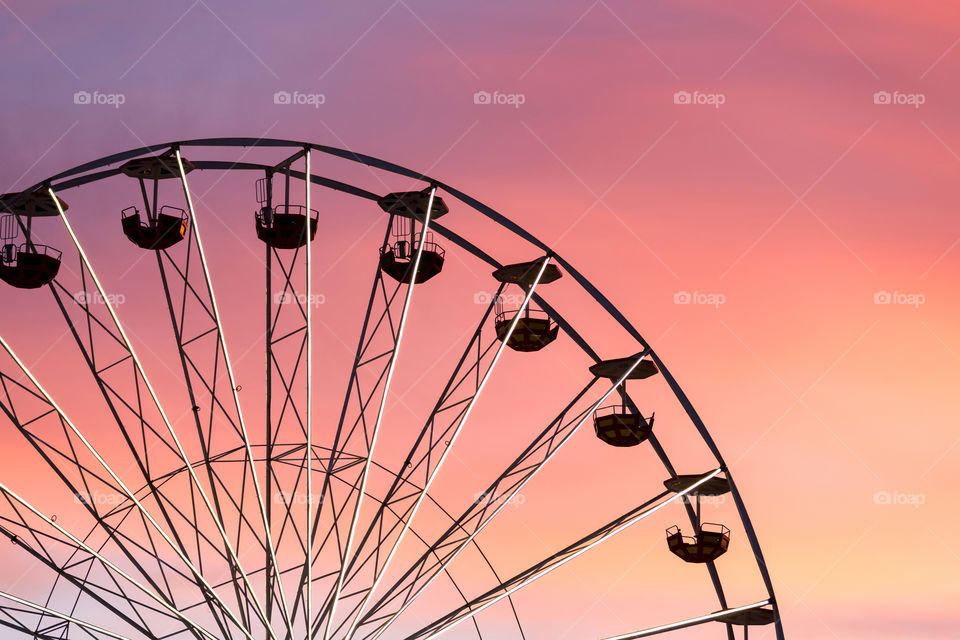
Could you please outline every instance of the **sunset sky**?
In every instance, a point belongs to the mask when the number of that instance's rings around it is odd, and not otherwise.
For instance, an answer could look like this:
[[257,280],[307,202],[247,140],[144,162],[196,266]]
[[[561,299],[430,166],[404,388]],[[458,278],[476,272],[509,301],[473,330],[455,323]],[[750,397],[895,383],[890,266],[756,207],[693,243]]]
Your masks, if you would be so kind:
[[[632,2],[613,0],[454,3],[423,0],[243,3],[207,0],[152,3],[0,0],[0,188],[15,192],[74,166],[123,150],[169,141],[228,136],[307,141],[369,154],[433,176],[495,208],[563,256],[606,295],[655,348],[702,416],[738,483],[769,564],[787,637],[849,640],[960,637],[960,529],[956,526],[960,447],[956,394],[960,380],[960,188],[960,88],[960,7],[933,1]],[[534,637],[601,638],[717,609],[706,574],[669,555],[661,531],[682,516],[678,508],[556,572],[516,602]],[[664,470],[649,449],[609,452],[586,430],[486,536],[497,564],[508,575],[654,494]],[[561,341],[546,354],[509,354],[469,424],[437,499],[470,498],[584,385],[589,358]],[[338,412],[386,219],[373,203],[313,189],[322,216],[314,254],[321,362],[320,421]],[[261,245],[253,234],[253,175],[224,179],[195,172],[191,183],[209,195],[199,205],[232,351],[252,390],[262,372]],[[446,371],[482,312],[474,296],[495,289],[488,267],[448,246],[445,273],[414,293],[410,341],[401,350],[387,424],[412,425],[441,389],[418,384],[429,358]],[[137,201],[138,191],[120,181],[108,199],[93,186],[62,194],[108,290],[124,293],[119,310],[140,343],[161,354],[171,341],[152,258],[144,261],[120,233],[119,210]],[[77,353],[45,291],[23,292],[1,287],[0,333],[75,410],[87,410],[67,369]],[[566,278],[543,293],[605,359],[632,355],[637,345]],[[702,443],[665,392],[630,383],[645,411],[657,410],[657,434],[690,474],[708,469]],[[452,212],[442,221],[504,263],[531,260],[539,255],[446,195]],[[717,516],[734,530],[731,552],[717,564],[730,584],[731,605],[765,597],[735,511],[727,503]],[[57,504],[56,489],[36,487],[18,435],[2,424],[1,481],[47,504]],[[422,187],[314,153],[314,171],[380,192]],[[38,234],[77,260],[57,220],[38,222]],[[384,457],[403,449],[406,439],[386,435]],[[19,579],[36,597],[40,576]],[[174,383],[157,367],[162,389]],[[766,626],[749,637],[774,638]]]

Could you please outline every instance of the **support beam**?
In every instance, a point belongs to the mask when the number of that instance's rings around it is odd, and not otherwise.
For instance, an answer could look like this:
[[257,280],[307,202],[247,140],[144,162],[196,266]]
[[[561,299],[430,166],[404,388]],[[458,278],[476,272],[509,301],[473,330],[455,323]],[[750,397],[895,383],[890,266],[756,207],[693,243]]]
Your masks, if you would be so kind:
[[420,638],[431,640],[441,635],[465,620],[472,618],[482,611],[526,586],[538,580],[551,572],[615,536],[640,521],[685,496],[702,484],[719,474],[722,470],[717,468],[682,490],[664,500],[670,492],[666,491],[544,560],[489,591],[410,636],[409,640]]
[[[189,474],[217,527],[225,544],[231,551],[234,562],[239,564],[225,531],[201,485],[181,443],[153,387],[146,376],[142,363],[136,354],[128,337],[100,281],[93,270],[88,258],[67,218],[59,200],[51,188],[49,192],[57,206],[59,215],[79,254],[85,268],[100,294],[120,336],[137,369],[138,374],[148,391]],[[111,475],[125,491],[127,497],[134,501],[155,528],[190,567],[192,572],[209,587],[205,580],[185,555],[172,541],[156,521],[146,511],[140,502],[98,454],[96,454],[100,463],[106,467]],[[243,569],[238,567],[248,588],[252,593],[252,587]],[[260,615],[269,628],[269,624],[263,617],[262,608],[258,606]],[[33,383],[40,389],[37,379],[32,379]],[[78,431],[74,432],[82,438]],[[237,623],[243,629],[244,625]],[[248,636],[250,630],[245,630]],[[8,353],[13,354],[7,347]]]
[[306,213],[305,238],[306,320],[306,383],[307,389],[306,428],[307,500],[305,526],[306,545],[305,561],[307,574],[305,608],[306,637],[310,639],[313,635],[313,569],[312,565],[313,541],[312,517],[313,511],[313,342],[312,319],[313,302],[312,297],[312,250],[311,225],[313,224],[311,214],[311,155],[308,147],[304,152],[305,168],[305,201]]
[[390,550],[375,576],[374,580],[356,611],[345,636],[346,640],[350,640],[357,628],[360,619],[410,527],[440,470],[467,422],[481,394],[492,374],[530,301],[550,262],[550,256],[545,256],[541,261],[541,265],[531,285],[527,290],[521,305],[514,315],[506,333],[501,340],[493,359],[483,376],[454,430],[447,440],[446,445],[428,477]]
[[[259,512],[264,529],[265,544],[270,557],[270,563],[276,573],[280,572],[272,537],[271,524],[268,518],[262,490],[255,464],[249,436],[243,414],[238,393],[239,386],[236,380],[232,363],[229,354],[220,313],[200,232],[200,228],[180,151],[176,148],[175,153],[181,181],[195,240],[217,333],[219,347],[222,352],[227,373],[242,440],[250,467],[250,473]],[[293,630],[282,581],[278,579],[277,584],[280,597],[281,611],[288,631],[292,634]],[[245,583],[250,590],[267,628],[271,627],[269,615],[263,610],[249,581],[245,577]],[[240,563],[232,547],[228,545],[233,561],[239,569]],[[307,218],[309,223],[309,181],[307,181],[308,214]],[[309,151],[307,151],[307,172],[309,175]],[[224,531],[224,541],[228,541]],[[308,266],[310,252],[308,247]],[[309,266],[308,268],[308,287],[309,285]]]
[[721,621],[728,616],[761,608],[771,604],[771,600],[767,599],[752,604],[721,610],[713,613],[655,627],[607,638],[604,640],[635,640],[652,636],[671,631],[679,630],[713,621]]
[[[353,542],[363,503],[371,465],[385,410],[389,392],[416,283],[423,252],[427,239],[433,206],[437,190],[435,186],[431,189],[414,260],[408,268],[410,278],[397,329],[395,345],[390,356],[386,377],[370,442],[368,455],[363,468],[357,497],[352,516],[341,566],[334,589],[333,597],[330,602],[323,639],[329,640],[333,626],[337,604],[341,594],[348,561],[351,556]],[[415,229],[416,220],[411,219],[412,229]]]
[[43,396],[45,400],[57,413],[62,421],[82,444],[85,449],[91,454],[111,477],[125,497],[132,502],[140,513],[160,535],[180,558],[213,599],[219,603],[225,613],[250,640],[255,640],[244,626],[216,593],[200,572],[181,549],[147,510],[142,503],[110,466],[102,456],[93,446],[66,415],[23,362],[13,351],[9,344],[0,335],[0,345],[14,361],[35,387]]
[[183,622],[189,630],[199,632],[210,640],[220,640],[200,625],[184,615],[165,600],[160,595],[139,582],[108,559],[41,512],[0,482],[0,492],[21,505],[83,550],[98,560],[109,569],[141,591],[157,603],[164,609]]
[[[585,411],[581,413],[574,426],[566,431],[558,443],[548,439],[551,445],[548,451],[541,461],[528,469],[527,456],[531,452],[536,450],[537,440],[492,483],[491,487],[476,501],[458,521],[457,526],[469,517],[481,502],[485,502],[487,507],[479,514],[479,521],[473,532],[463,539],[430,576],[412,595],[406,597],[403,605],[385,620],[372,640],[379,638],[394,621],[417,599],[436,578],[466,547],[514,498],[523,488],[579,429],[613,392],[614,393],[648,354],[648,350],[644,350],[634,360],[617,381],[597,400]],[[523,474],[522,480],[515,484],[506,497],[497,496],[499,485],[519,469],[527,469]],[[415,571],[422,571],[426,556],[423,556],[390,590],[377,605],[382,605],[389,596]],[[452,527],[431,546],[435,549],[448,545],[447,539],[457,530]],[[486,508],[494,503],[499,503],[490,515],[485,514]],[[376,611],[376,606],[368,616]],[[549,433],[549,429],[541,435]]]
[[34,610],[61,620],[74,624],[83,629],[89,632],[95,632],[117,640],[131,640],[128,637],[115,633],[91,623],[86,622],[64,613],[59,612],[39,604],[26,600],[0,590],[0,597],[27,607]]

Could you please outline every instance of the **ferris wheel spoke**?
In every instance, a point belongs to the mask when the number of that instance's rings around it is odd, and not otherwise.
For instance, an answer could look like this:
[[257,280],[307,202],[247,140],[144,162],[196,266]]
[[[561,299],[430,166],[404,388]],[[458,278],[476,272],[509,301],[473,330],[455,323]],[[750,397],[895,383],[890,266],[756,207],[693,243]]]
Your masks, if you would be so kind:
[[[601,293],[567,262],[557,255],[557,261],[568,270],[577,282],[635,338],[646,347],[641,335],[626,321],[623,316]],[[562,328],[564,332],[592,358],[599,361],[599,356],[567,321],[539,296],[535,294],[534,299]],[[676,395],[690,418],[705,437],[709,437],[701,421],[679,386],[652,349],[649,356],[663,372],[666,380]],[[438,224],[434,230],[481,260],[497,268],[502,266],[490,256],[464,238]],[[678,475],[670,460],[654,433],[650,433],[649,440],[654,451],[671,477]],[[722,608],[726,608],[727,604],[719,574],[714,562],[707,562],[706,567]],[[759,564],[764,564],[756,538],[749,524],[746,529]],[[618,389],[625,405],[639,415],[639,410],[630,398],[625,388]],[[684,506],[692,525],[696,520],[696,514],[691,506],[685,502]],[[760,567],[771,597],[773,592],[765,567]],[[722,466],[723,462],[711,440],[708,444]],[[733,493],[737,507],[743,507],[738,492]],[[733,640],[733,628],[728,624],[727,633],[729,640]],[[484,215],[500,216],[489,209]],[[747,512],[741,509],[742,516]]]
[[[182,377],[192,409],[193,420],[214,507],[220,520],[226,521],[217,478],[211,459],[213,444],[213,428],[207,433],[201,420],[201,402],[208,403],[209,423],[212,428],[217,411],[240,434],[240,428],[217,394],[217,371],[221,354],[220,350],[222,337],[216,316],[190,285],[190,254],[192,241],[196,234],[195,217],[191,207],[190,218],[194,223],[194,232],[187,244],[187,258],[182,270],[168,254],[167,259],[174,265],[176,273],[183,281],[183,301],[178,315],[170,281],[164,265],[164,252],[156,251],[157,265],[170,317],[182,370]],[[194,291],[195,299],[215,326],[198,334],[202,336],[216,334],[216,351],[213,357],[212,373],[205,375],[202,364],[197,364],[199,353],[193,356],[187,351],[188,345],[183,336],[183,328],[187,322],[187,291]],[[244,596],[238,582],[238,573],[230,561],[226,547],[220,543],[223,547],[223,556],[230,568],[233,578],[231,587],[238,602],[243,602]],[[238,517],[237,524],[239,537],[243,519]],[[204,392],[206,396],[202,402],[198,394]],[[201,531],[197,525],[195,535],[200,537]],[[198,539],[197,558],[201,557]],[[195,388],[194,376],[200,388]],[[243,513],[242,508],[237,510],[238,515]],[[235,384],[231,379],[230,386],[235,388]],[[199,351],[202,344],[194,348]],[[178,512],[176,505],[171,505]]]
[[[414,475],[422,475],[425,482],[432,476],[431,463],[440,456],[437,451],[452,444],[451,435],[464,415],[465,409],[476,395],[484,365],[495,351],[496,339],[491,340],[486,347],[481,340],[481,333],[494,307],[494,299],[486,308],[453,373],[446,384],[440,398],[417,437],[401,469],[397,474],[360,542],[347,570],[345,585],[351,584],[366,564],[373,561],[376,573],[380,573],[379,557],[380,551],[397,530],[402,528],[409,518],[413,506],[419,502],[419,497],[423,494],[421,486],[417,486]],[[385,512],[404,507],[396,524],[388,528],[383,527]],[[373,548],[361,562],[361,553],[373,538]],[[449,420],[445,422],[438,419],[448,416]]]
[[700,625],[712,621],[727,622],[734,619],[747,620],[747,626],[754,623],[750,621],[750,615],[755,612],[762,612],[764,622],[757,622],[757,624],[764,624],[773,619],[764,613],[773,611],[764,608],[773,603],[769,598],[754,603],[737,607],[727,608],[707,614],[624,634],[606,638],[603,640],[635,640]]
[[538,580],[563,565],[618,534],[668,505],[682,498],[702,484],[721,473],[722,469],[718,468],[701,477],[682,490],[671,495],[669,491],[664,491],[635,508],[545,559],[533,565],[527,569],[411,635],[410,640],[421,638],[430,639],[437,637],[454,627],[466,619],[471,618],[509,595]]
[[314,531],[312,526],[313,508],[313,381],[312,272],[312,240],[309,228],[311,224],[311,156],[310,147],[304,149],[305,175],[304,183],[307,220],[305,253],[306,307],[306,356],[307,360],[306,385],[307,400],[306,415],[307,422],[306,455],[307,467],[306,471],[307,497],[305,524],[306,550],[305,561],[307,572],[307,587],[305,611],[306,637],[310,639],[313,635],[313,565],[311,558]]
[[79,548],[98,560],[108,569],[116,575],[130,583],[160,605],[164,609],[184,623],[189,630],[195,631],[212,640],[218,640],[216,637],[197,623],[185,616],[174,607],[168,597],[142,584],[130,575],[108,559],[58,524],[51,518],[45,515],[2,483],[0,483],[0,493],[19,504],[71,542]]
[[[121,635],[108,630],[88,622],[85,622],[72,616],[2,591],[0,591],[0,598],[15,602],[28,608],[44,614],[75,625],[87,631],[117,640],[132,640],[127,636]],[[144,633],[148,637],[152,637],[152,634]]]
[[[258,216],[296,216],[290,212],[305,210],[302,236],[292,238],[294,246],[274,242],[262,235],[266,250],[265,266],[266,378],[265,410],[266,424],[266,493],[275,498],[267,503],[267,518],[274,530],[273,547],[278,554],[283,546],[305,558],[296,568],[303,573],[292,594],[292,602],[282,606],[284,614],[292,623],[297,619],[299,607],[312,611],[313,567],[308,561],[316,529],[310,525],[314,512],[313,470],[318,461],[314,452],[313,409],[312,311],[315,297],[312,293],[312,240],[316,230],[317,218],[311,204],[310,150],[305,147],[276,166],[263,167],[266,176],[257,182],[257,197],[261,207]],[[283,589],[284,576],[291,573],[291,569],[282,571],[270,561],[265,576],[268,610],[272,607],[274,586]],[[304,180],[304,205],[293,204],[291,182],[294,177]],[[274,208],[274,173],[283,177],[282,204]],[[305,170],[301,174],[292,170],[291,163],[304,160]],[[281,472],[295,470],[293,480],[287,482]],[[280,444],[285,438],[299,440],[294,446]],[[279,249],[293,249],[286,259]],[[285,637],[292,638],[295,632],[288,626]],[[300,456],[298,464],[291,464],[290,457]],[[306,505],[299,502],[300,495],[306,495]],[[281,504],[281,508],[274,510],[274,502]],[[303,273],[303,281],[296,277]]]
[[[238,393],[239,389],[229,354],[221,320],[221,315],[214,288],[200,231],[200,227],[180,150],[176,149],[175,154],[188,211],[192,224],[192,236],[195,240],[209,302],[209,312],[215,324],[218,352],[222,355],[230,387],[238,427],[247,458],[244,471],[248,468],[263,528],[264,542],[269,562],[274,572],[280,572],[263,494],[255,465],[251,444]],[[292,634],[293,630],[282,581],[277,581],[282,616],[288,630]],[[271,626],[269,613],[264,612],[248,579],[243,580],[253,595],[257,608],[261,610],[266,627]],[[176,328],[176,316],[165,284],[170,311],[178,341],[182,338],[181,330]],[[208,461],[207,467],[211,486],[215,492],[214,471]],[[215,400],[217,394],[212,390],[216,382],[215,368],[213,380],[209,385]],[[202,429],[197,415],[197,429],[203,443]],[[184,377],[188,382],[190,377],[184,362]],[[240,562],[230,547],[231,554],[238,567]],[[163,274],[162,262],[157,251],[158,263]],[[183,362],[183,344],[178,348]],[[309,175],[309,152],[307,152],[307,172]],[[208,460],[210,452],[205,450],[204,457]],[[309,187],[307,207],[309,211]],[[190,394],[192,399],[194,394],[191,387]],[[224,542],[230,545],[224,534]],[[184,277],[184,282],[189,283],[188,278]],[[213,499],[218,500],[216,492]],[[238,544],[239,540],[239,523],[238,524]]]
[[16,617],[28,615],[41,618],[43,614],[30,609],[0,604],[0,627],[14,631],[35,640],[62,640],[61,635],[55,635],[70,623],[61,621],[42,630],[37,628],[39,623],[29,626]]
[[[361,467],[368,458],[370,437],[365,413],[368,405],[374,401],[376,393],[386,374],[386,367],[380,367],[369,375],[375,380],[368,395],[363,394],[360,381],[364,361],[376,338],[382,333],[389,333],[387,340],[391,349],[397,344],[395,328],[390,320],[390,308],[397,301],[402,285],[398,283],[392,291],[387,290],[379,264],[376,270],[355,356],[332,445],[327,456],[320,490],[311,530],[317,530],[325,512],[329,511],[330,526],[319,545],[314,544],[305,553],[305,561],[299,581],[293,606],[293,617],[297,615],[298,607],[305,603],[306,587],[312,566],[325,550],[329,540],[336,540],[336,556],[343,558],[340,529],[341,520],[359,483],[359,474],[350,476],[355,480],[342,483],[347,487],[345,496],[340,502],[336,498],[337,489],[333,487],[332,478],[345,481],[347,472],[354,467]],[[320,616],[313,616],[320,624],[335,592],[334,584],[322,604]],[[384,243],[388,241],[392,222],[392,217],[384,237]],[[351,450],[350,445],[356,439],[362,442]],[[311,550],[316,546],[316,556]]]
[[[499,344],[481,377],[479,360],[476,366],[476,384],[462,411],[454,416],[452,424],[439,435],[445,438],[443,447],[431,467],[431,456],[440,443],[439,439],[432,441],[426,440],[428,451],[420,455],[426,477],[422,487],[415,495],[415,499],[402,520],[403,524],[383,560],[374,570],[374,578],[353,617],[345,636],[346,640],[352,638],[359,621],[417,514],[432,485],[468,420],[478,400],[518,325],[550,263],[549,255],[535,262],[537,273],[528,286],[523,300],[503,335],[494,338]],[[480,347],[480,332],[492,309],[488,308],[481,321],[457,368],[447,384],[443,394],[417,440],[407,460],[412,460],[418,453],[419,444],[437,430],[436,417],[444,408],[449,393],[455,390],[455,381],[463,376],[459,373],[475,343]],[[388,495],[392,499],[404,482],[402,475],[406,470],[406,466],[397,477]],[[376,517],[367,533],[372,532],[379,521]],[[502,285],[492,303],[498,299]],[[385,541],[381,540],[378,550]]]
[[[84,595],[103,607],[108,612],[132,627],[149,636],[149,631],[142,621],[131,616],[139,616],[131,601],[122,594],[102,585],[93,585],[83,573],[77,575],[79,567],[64,566],[53,560],[51,545],[56,544],[58,548],[72,548],[66,541],[55,539],[32,528],[23,522],[22,515],[18,513],[19,521],[15,523],[10,518],[0,518],[0,534],[6,536],[33,559],[36,563],[48,568],[58,581],[62,579],[77,590],[77,598]],[[126,602],[133,611],[121,611],[118,601]],[[20,536],[10,527],[15,524],[24,531]]]
[[241,565],[220,518],[203,487],[165,410],[138,357],[120,320],[110,300],[94,270],[56,195],[50,188],[49,192],[55,203],[60,217],[78,252],[86,272],[94,283],[115,326],[136,368],[137,373],[163,422],[180,458],[184,464],[193,485],[196,489],[228,552],[232,566],[239,574],[246,588],[246,592],[253,601],[255,611],[273,640],[277,639],[245,571]]
[[[122,495],[124,490],[78,459],[78,452],[84,448],[71,433],[64,419],[40,392],[32,390],[0,371],[0,381],[5,394],[0,399],[0,409],[57,476],[77,502],[88,512],[95,522],[94,530],[102,530],[130,564],[156,593],[162,593],[168,602],[172,602],[173,596],[168,577],[168,571],[189,582],[192,578],[163,559],[158,552],[153,534],[145,520],[143,524],[147,542],[139,542],[123,532],[124,521],[137,510],[133,502],[117,506],[102,514],[98,508],[97,495]],[[23,409],[17,410],[11,387],[16,387],[35,400],[40,400],[47,409],[40,409],[42,415],[31,419],[21,416]],[[142,558],[155,559],[160,576],[154,577],[147,569]],[[48,416],[56,416],[56,427],[46,427],[38,420]],[[217,610],[211,609],[211,613],[221,628],[221,633],[227,634]],[[66,443],[57,445],[51,437],[60,430]],[[68,475],[68,470],[76,468],[80,479],[72,480]],[[45,435],[40,433],[41,429],[52,432]]]
[[[648,355],[648,350],[644,350],[634,358],[630,365],[606,392],[587,408],[567,422],[566,415],[597,381],[596,377],[568,404],[560,414],[488,488],[434,544],[434,548],[454,549],[446,552],[445,558],[438,568],[446,568],[467,546],[515,497],[520,491],[557,453],[604,402]],[[438,574],[437,568],[424,569],[428,556],[423,555],[385,594],[371,612],[375,611],[394,598],[412,575],[414,584],[423,578],[422,582],[411,594],[404,597],[402,605],[384,623],[373,638],[378,638],[423,592],[434,581]],[[453,537],[461,530],[470,532],[458,540]]]
[[[322,640],[329,640],[335,617],[337,605],[342,593],[343,584],[366,491],[370,469],[381,428],[382,421],[409,312],[420,269],[421,260],[427,243],[437,186],[432,186],[430,192],[419,241],[416,247],[415,255],[408,269],[410,275],[400,315],[393,338],[393,348],[388,362],[375,421],[367,444],[367,457],[362,470],[356,493],[352,516],[341,558],[341,566],[327,610],[322,613],[327,617]],[[416,219],[410,219],[411,233],[415,239]],[[312,634],[308,634],[308,638],[312,638]],[[389,315],[389,304],[387,310]]]
[[[375,617],[383,620],[374,631],[372,638],[379,638],[386,630],[456,558],[469,544],[475,544],[475,539],[480,530],[507,505],[541,464],[549,460],[555,452],[579,427],[589,415],[589,409],[579,410],[571,420],[567,417],[599,379],[594,377],[573,398],[512,464],[456,519],[444,533],[430,544],[428,550],[420,556],[361,619],[360,625],[369,625]],[[380,614],[399,598],[400,604],[385,616]],[[431,564],[430,560],[435,554],[438,560]]]
[[[557,261],[568,270],[577,282],[635,338],[643,345],[647,346],[638,332],[630,325],[619,311],[590,283],[566,261],[557,255]],[[536,295],[534,299],[561,327],[563,331],[593,359],[599,361],[599,357],[578,332],[540,296]],[[436,231],[476,257],[496,268],[501,267],[493,258],[464,238],[439,224],[435,226]],[[669,371],[665,371],[664,376],[681,403],[690,418],[705,437],[709,437],[704,426]],[[722,608],[726,608],[727,604],[721,580],[714,562],[707,562],[706,567]],[[669,458],[656,437],[656,433],[651,433],[649,440],[654,451],[671,477],[677,474]],[[748,534],[759,564],[763,565],[763,559],[751,527],[747,526]],[[618,390],[625,403],[635,413],[640,414],[639,410],[630,398],[624,387]],[[692,525],[696,520],[696,514],[691,506],[685,502],[684,506]],[[651,350],[650,357],[661,370],[666,369],[655,353]],[[761,565],[761,572],[764,576],[769,594],[773,593],[765,568]],[[708,439],[708,445],[717,457],[718,463],[723,464],[715,447]],[[733,628],[728,624],[727,633],[729,640],[733,640]],[[738,507],[743,506],[739,496],[734,492]],[[484,214],[500,215],[490,210]]]
[[[188,568],[205,597],[211,601],[211,610],[213,601],[217,603],[223,612],[250,640],[254,640],[246,626],[239,621],[234,614],[188,557],[181,543],[176,543],[150,513],[140,500],[66,415],[21,359],[17,356],[5,339],[0,335],[0,345],[49,405],[55,409],[60,419],[86,451],[92,455],[112,479],[120,493],[134,504],[141,515],[149,525],[147,532],[152,527]],[[158,500],[157,504],[162,506],[162,502]]]
[[[416,529],[411,527],[409,533],[429,552],[439,561],[441,560],[436,549],[431,549],[428,540],[418,533]],[[490,570],[495,580],[502,582],[491,562],[480,546],[474,540],[473,544],[483,560]],[[448,570],[444,568],[443,572],[464,603],[468,600],[460,586]],[[431,496],[426,496],[431,502],[448,520],[453,521],[454,517]],[[396,521],[395,527],[402,523],[402,514],[394,509],[393,505],[387,505],[387,509]],[[342,620],[333,633],[337,635],[352,621],[348,615],[347,619]],[[353,616],[360,603],[356,603],[349,613]],[[383,500],[368,493],[367,498],[378,501]],[[334,476],[335,481],[345,482]],[[513,603],[511,598],[510,603],[513,610]]]

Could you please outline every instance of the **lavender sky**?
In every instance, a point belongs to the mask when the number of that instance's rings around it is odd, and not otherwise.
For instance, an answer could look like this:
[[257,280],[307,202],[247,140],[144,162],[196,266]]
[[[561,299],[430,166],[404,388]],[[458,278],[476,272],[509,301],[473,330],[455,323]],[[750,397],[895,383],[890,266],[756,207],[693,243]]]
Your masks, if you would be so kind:
[[[960,263],[957,178],[960,174],[960,95],[953,80],[960,69],[960,8],[934,1],[627,2],[611,0],[458,3],[410,0],[352,3],[181,1],[150,3],[0,1],[0,181],[4,191],[18,190],[74,165],[128,148],[180,139],[239,135],[305,140],[363,152],[429,173],[495,207],[569,259],[629,317],[669,365],[709,426],[738,481],[766,552],[788,636],[816,639],[960,638],[960,550],[955,493],[960,451],[955,397],[960,375],[957,280]],[[685,592],[654,568],[651,585],[640,562],[627,577],[619,558],[609,555],[562,572],[543,587],[544,599],[577,605],[569,594],[592,584],[578,636],[595,637],[609,617],[593,604],[609,597],[629,607],[632,593],[683,600]],[[2,332],[36,359],[45,346],[12,310],[27,298],[1,290]],[[333,301],[367,285],[368,269],[357,276],[343,267],[321,277],[318,285]],[[236,213],[220,217],[219,233],[251,231],[252,191],[224,196]],[[629,344],[588,320],[583,330],[615,357]],[[85,229],[118,235],[118,211],[89,212]],[[524,521],[533,531],[550,526],[552,516],[530,496]],[[332,219],[320,232],[348,244],[361,227]],[[242,284],[226,282],[228,312],[243,314]],[[577,494],[559,474],[539,495]],[[351,345],[358,329],[344,317],[330,321]],[[653,610],[635,612],[637,621],[666,622]],[[459,293],[466,301],[484,286],[470,280]],[[424,296],[424,314],[444,303]],[[495,388],[506,406],[510,389]],[[666,550],[656,529],[657,556]]]

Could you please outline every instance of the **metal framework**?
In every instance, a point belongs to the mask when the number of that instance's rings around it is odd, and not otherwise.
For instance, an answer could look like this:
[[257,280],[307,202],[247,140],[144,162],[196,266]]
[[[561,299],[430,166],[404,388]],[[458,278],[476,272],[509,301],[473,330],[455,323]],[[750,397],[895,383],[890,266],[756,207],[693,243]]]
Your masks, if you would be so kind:
[[[10,541],[3,555],[34,567],[43,590],[0,583],[0,624],[12,637],[231,640],[329,640],[495,636],[481,622],[488,608],[506,612],[519,639],[531,637],[514,595],[673,502],[686,511],[695,533],[700,531],[699,495],[719,480],[726,484],[762,581],[762,600],[741,606],[728,604],[717,562],[704,563],[720,609],[608,638],[629,640],[702,625],[731,640],[755,625],[771,623],[776,639],[784,637],[772,583],[753,525],[731,473],[700,417],[664,362],[616,307],[575,268],[511,219],[434,178],[370,156],[310,143],[270,139],[218,138],[155,145],[108,156],[51,177],[1,204],[24,232],[34,232],[33,218],[18,208],[31,197],[48,197],[77,257],[46,285],[73,349],[64,347],[88,372],[86,398],[99,417],[66,413],[76,399],[56,399],[9,342],[0,336],[0,406],[11,433],[16,432],[58,484],[46,489],[72,498],[67,525],[42,507],[16,479],[0,474],[0,535]],[[650,489],[645,500],[510,577],[502,577],[483,549],[483,532],[615,393],[624,409],[644,419],[625,384],[650,368],[660,375],[714,459],[713,471],[677,469],[656,435],[645,436],[669,478],[689,478],[678,490]],[[543,292],[555,269],[571,277],[635,342],[635,353],[610,374],[583,372],[581,386],[472,502],[450,512],[434,495],[442,472],[494,375],[509,376],[509,346],[521,338],[534,305],[596,364],[601,358]],[[377,264],[337,422],[321,427],[315,415],[316,361],[324,361],[314,346],[314,186],[384,205],[382,194],[313,173],[314,156],[358,164],[410,180],[420,188],[426,211],[407,220],[412,246],[407,279],[393,279]],[[527,243],[533,260],[523,278],[524,296],[505,329],[490,330],[504,281],[481,311],[429,414],[421,416],[401,465],[378,463],[398,363],[415,354],[401,349],[433,233],[498,271],[504,264],[439,220],[441,196],[452,198]],[[128,178],[132,161],[160,165],[166,176],[139,174],[140,194],[150,220],[174,201],[185,212],[182,242],[150,248],[180,367],[158,372],[153,350],[168,350],[161,338],[133,334],[94,267],[98,256],[81,242],[60,196],[79,187]],[[304,210],[302,236],[286,248],[264,243],[264,385],[256,392],[239,384],[205,241],[210,231],[189,173],[258,175],[259,225]],[[399,631],[410,609],[443,586],[461,603],[410,631]],[[488,588],[478,593],[456,578],[457,560],[467,552],[481,561]],[[225,150],[253,148],[279,156],[270,163],[223,157]],[[178,380],[179,400],[158,389],[157,378]],[[401,213],[390,209],[382,244],[386,247]],[[263,413],[263,426],[245,416]],[[201,152],[214,153],[214,159],[192,159]],[[435,526],[421,526],[427,511]],[[104,447],[104,429],[114,435]]]

